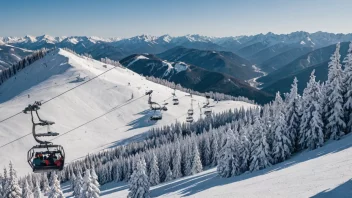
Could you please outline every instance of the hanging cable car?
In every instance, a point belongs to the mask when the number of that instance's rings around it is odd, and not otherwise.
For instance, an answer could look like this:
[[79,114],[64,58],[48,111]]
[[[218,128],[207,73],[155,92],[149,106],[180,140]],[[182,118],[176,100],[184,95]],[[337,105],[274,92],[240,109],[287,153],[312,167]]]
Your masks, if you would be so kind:
[[[63,170],[65,158],[65,153],[63,147],[59,145],[55,145],[51,142],[38,139],[38,137],[48,137],[57,136],[60,134],[55,132],[50,131],[49,126],[55,124],[54,122],[43,120],[40,117],[38,111],[40,109],[41,103],[36,101],[33,105],[29,105],[22,111],[26,114],[30,112],[33,126],[32,127],[32,131],[34,139],[40,144],[35,146],[34,146],[28,151],[27,156],[27,160],[32,169],[34,173],[46,172],[55,171],[59,171]],[[36,133],[36,126],[48,126],[48,130],[47,133]],[[33,111],[39,121],[37,124],[34,120],[35,115],[34,117]]]
[[162,111],[161,113],[162,107],[157,103],[153,102],[153,106],[154,104],[155,108],[151,110],[154,110],[154,112],[152,116],[151,115],[150,120],[154,121],[161,120],[162,118]]
[[193,117],[192,116],[188,116],[186,119],[186,122],[191,123],[193,122]]
[[179,103],[179,102],[178,98],[174,97],[173,100],[173,105],[178,105]]
[[193,113],[193,109],[189,109],[187,113],[189,115],[193,115],[194,111]]
[[204,112],[204,113],[207,117],[211,115],[212,114],[212,110],[210,109],[206,109]]

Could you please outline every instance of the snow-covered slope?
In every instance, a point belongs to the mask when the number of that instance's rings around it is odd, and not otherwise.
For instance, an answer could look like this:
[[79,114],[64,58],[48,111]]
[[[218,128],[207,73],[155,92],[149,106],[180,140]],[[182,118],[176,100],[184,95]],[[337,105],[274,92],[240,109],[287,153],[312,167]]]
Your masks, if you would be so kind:
[[[352,136],[349,135],[338,141],[331,142],[323,147],[312,151],[307,151],[293,157],[289,160],[266,169],[230,178],[222,178],[218,176],[215,169],[210,169],[199,174],[155,186],[151,188],[151,197],[213,197],[230,198],[234,197],[249,198],[304,198],[308,197],[321,198],[347,198],[352,197]],[[105,198],[118,198],[127,197],[128,191],[128,187],[126,183],[121,182],[119,183],[110,183],[101,187],[101,195]]]
[[[61,144],[65,149],[68,162],[84,156],[89,153],[97,151],[130,141],[137,140],[142,137],[141,133],[146,132],[150,127],[164,125],[185,120],[187,110],[190,106],[190,98],[186,93],[175,91],[180,101],[180,106],[168,105],[168,111],[163,113],[163,119],[156,123],[148,120],[152,113],[149,109],[147,102],[146,90],[153,89],[153,101],[162,103],[165,101],[171,104],[171,97],[172,89],[163,86],[149,81],[128,69],[117,67],[103,75],[43,105],[39,113],[45,119],[57,122],[51,127],[52,131],[63,133],[72,129],[103,114],[117,106],[116,110],[55,140],[54,144]],[[59,49],[40,60],[29,66],[0,86],[0,121],[24,109],[27,105],[39,100],[45,101],[81,83],[77,76],[86,80],[90,79],[113,67],[94,60],[80,57],[64,50]],[[0,149],[0,168],[12,161],[21,176],[30,171],[26,158],[27,151],[36,143],[31,135]],[[4,144],[31,132],[30,115],[21,114],[15,117],[0,123],[0,145]],[[224,101],[215,104],[214,112],[218,112],[232,108],[253,106],[247,103],[231,101]],[[205,102],[205,98],[198,96],[194,96],[195,104]],[[195,118],[200,117],[196,109]],[[41,131],[46,131],[44,127]]]

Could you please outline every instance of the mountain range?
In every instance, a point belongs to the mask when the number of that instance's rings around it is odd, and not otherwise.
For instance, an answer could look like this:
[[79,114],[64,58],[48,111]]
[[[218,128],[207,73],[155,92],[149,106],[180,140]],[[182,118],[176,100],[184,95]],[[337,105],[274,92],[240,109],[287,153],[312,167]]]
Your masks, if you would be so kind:
[[[135,62],[130,66],[132,70],[145,75],[152,75],[157,77],[166,78],[175,82],[183,80],[185,85],[200,90],[212,90],[219,88],[219,81],[215,82],[215,78],[206,78],[205,75],[213,75],[219,77],[216,79],[230,79],[237,86],[223,86],[222,90],[227,93],[235,87],[245,88],[250,97],[253,92],[246,82],[259,82],[263,90],[271,94],[277,91],[286,91],[295,75],[305,85],[307,73],[311,72],[313,68],[320,71],[325,71],[330,57],[337,42],[342,42],[341,52],[346,53],[347,42],[352,40],[352,34],[338,34],[323,32],[308,33],[300,31],[286,34],[277,34],[271,33],[246,36],[222,37],[212,37],[197,35],[174,36],[166,35],[159,36],[141,35],[128,38],[104,38],[85,36],[73,36],[53,37],[48,35],[17,37],[0,37],[0,70],[8,67],[34,50],[44,48],[68,48],[80,54],[87,53],[96,59],[107,58],[124,63],[131,59],[141,56],[149,58]],[[213,84],[196,88],[196,80],[191,78],[199,77],[201,81],[213,79]],[[181,63],[190,66],[184,71],[176,73],[176,64]],[[154,70],[141,63],[150,64],[152,61],[160,70]],[[166,68],[173,67],[167,77],[163,76]],[[323,79],[317,75],[318,81]]]
[[273,95],[268,94],[252,87],[247,83],[242,80],[238,79],[226,74],[205,69],[198,66],[180,61],[168,61],[151,54],[136,54],[125,58],[120,61],[122,65],[135,72],[147,76],[152,76],[168,80],[169,81],[174,82],[186,88],[201,92],[216,92],[223,93],[234,96],[243,96],[262,104],[269,102],[273,99]]

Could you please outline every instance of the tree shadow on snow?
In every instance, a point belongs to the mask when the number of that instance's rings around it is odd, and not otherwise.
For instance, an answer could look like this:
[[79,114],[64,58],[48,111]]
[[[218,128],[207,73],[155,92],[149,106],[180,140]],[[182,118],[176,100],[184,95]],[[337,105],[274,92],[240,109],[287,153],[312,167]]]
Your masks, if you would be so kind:
[[145,110],[141,112],[140,112],[134,115],[141,115],[143,116],[139,118],[132,121],[127,124],[127,126],[131,126],[131,128],[126,131],[135,130],[133,129],[148,127],[153,125],[158,121],[151,121],[150,118],[153,114],[153,111],[149,110]]
[[127,183],[123,182],[117,182],[119,183],[113,182],[106,184],[100,187],[100,192],[101,190],[100,196],[104,196],[110,194],[127,189],[128,187]]
[[[115,141],[108,144],[109,145],[111,145],[107,148],[115,148],[115,147],[128,144],[132,142],[139,142],[145,139],[146,133],[140,133],[142,134],[138,134],[134,136],[120,140]],[[104,147],[103,145],[102,147]]]
[[314,198],[329,198],[333,197],[344,198],[348,198],[352,197],[352,178],[344,183],[340,184],[340,185],[333,189],[328,189],[321,192],[311,197]]
[[[314,159],[322,156],[339,152],[349,148],[352,146],[352,143],[348,137],[348,135],[338,141],[341,143],[337,144],[333,140],[334,144],[328,143],[323,147],[315,150],[302,152],[294,156],[290,159],[286,161],[265,169],[249,173],[245,173],[241,175],[233,177],[227,178],[223,178],[217,175],[216,169],[206,174],[191,176],[189,178],[177,180],[177,181],[159,185],[154,188],[151,192],[151,197],[161,196],[161,195],[178,191],[180,195],[185,196],[190,196],[202,191],[219,186],[227,185],[228,184],[245,180],[270,173],[274,171],[278,171],[287,168],[296,164]],[[342,193],[342,191],[348,189],[346,188],[352,189],[352,182],[351,180],[340,186],[333,191],[325,192],[325,191],[317,195],[321,196],[330,197],[340,197],[338,196],[329,196],[329,193]],[[347,192],[349,192],[351,196],[351,190]]]

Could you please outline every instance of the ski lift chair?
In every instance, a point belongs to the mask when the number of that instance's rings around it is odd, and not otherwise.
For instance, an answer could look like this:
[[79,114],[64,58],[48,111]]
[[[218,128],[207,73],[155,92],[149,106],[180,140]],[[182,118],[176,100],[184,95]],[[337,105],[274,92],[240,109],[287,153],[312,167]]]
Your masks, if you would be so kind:
[[193,113],[193,109],[189,109],[187,113],[187,114],[191,116],[192,114],[193,116],[194,111]]
[[179,104],[179,100],[177,98],[173,98],[173,105],[178,105]]
[[193,122],[193,117],[192,116],[188,116],[186,119],[186,122],[191,123]]
[[150,118],[150,120],[155,121],[161,120],[162,119],[162,115],[160,111],[158,114],[157,111],[154,111],[154,113]]

